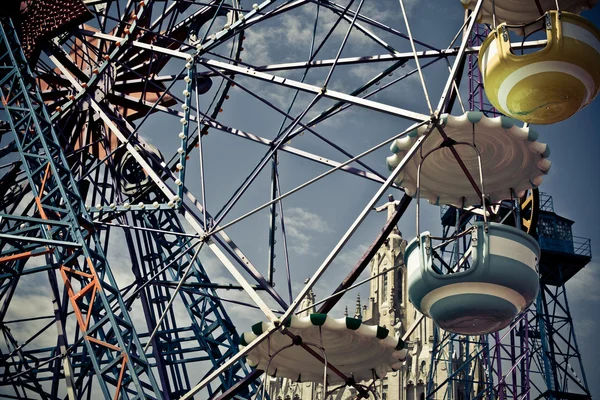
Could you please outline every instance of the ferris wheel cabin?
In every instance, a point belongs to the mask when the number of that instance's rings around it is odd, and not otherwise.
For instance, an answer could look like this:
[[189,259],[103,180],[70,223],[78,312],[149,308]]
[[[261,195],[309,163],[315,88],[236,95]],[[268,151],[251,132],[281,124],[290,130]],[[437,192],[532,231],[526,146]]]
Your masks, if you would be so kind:
[[550,11],[544,15],[547,44],[543,49],[529,54],[517,55],[512,51],[508,25],[504,22],[494,30],[482,44],[479,54],[479,66],[482,73],[486,95],[492,104],[503,114],[531,124],[551,124],[565,120],[590,103],[596,96],[600,87],[600,30],[593,24],[577,14],[565,12]]
[[443,274],[432,255],[432,248],[428,231],[408,243],[404,259],[408,270],[408,289],[411,302],[422,313],[430,317],[444,330],[461,334],[478,335],[493,332],[508,326],[515,317],[530,306],[537,295],[539,287],[537,270],[540,253],[539,246],[533,237],[513,227],[495,223],[490,223],[486,232],[483,222],[474,222],[469,252],[472,258],[472,263],[468,269],[450,274]]

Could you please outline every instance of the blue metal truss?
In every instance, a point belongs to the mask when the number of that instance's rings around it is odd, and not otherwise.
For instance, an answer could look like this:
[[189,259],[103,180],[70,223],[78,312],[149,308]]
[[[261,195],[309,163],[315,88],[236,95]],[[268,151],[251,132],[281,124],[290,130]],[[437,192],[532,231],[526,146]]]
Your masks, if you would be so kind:
[[[82,397],[89,385],[77,385],[76,380],[93,373],[104,397],[133,398],[158,398],[162,397],[114,279],[100,243],[81,198],[78,187],[69,167],[36,84],[20,46],[12,21],[3,17],[0,21],[0,85],[4,114],[13,134],[23,170],[35,202],[35,215],[24,224],[7,224],[4,230],[0,245],[4,273],[1,284],[2,308],[4,313],[24,270],[25,262],[34,255],[46,254],[46,267],[60,272],[66,294],[60,302],[56,282],[51,282],[56,303],[55,323],[59,329],[59,337],[55,354],[60,357],[48,359],[51,365],[54,360],[55,383],[63,376],[70,396]],[[16,398],[27,397],[31,391],[43,398],[54,398],[58,386],[54,383],[49,391],[37,376],[40,362],[33,352],[26,353],[15,341],[4,326],[7,353],[1,355],[1,384],[13,386]],[[75,340],[69,344],[64,328],[67,312],[67,297],[77,320]]]
[[[216,291],[217,285],[211,283],[201,263],[193,256],[195,244],[183,229],[174,210],[167,209],[107,216],[100,213],[97,220],[113,220],[146,230],[123,230],[131,261],[133,282],[118,291],[103,254],[109,247],[111,228],[91,224],[81,197],[91,204],[108,204],[128,198],[117,187],[121,177],[113,158],[101,159],[71,147],[72,127],[67,135],[52,127],[29,69],[18,70],[26,66],[9,20],[4,20],[5,30],[14,36],[3,42],[5,48],[10,44],[23,61],[6,56],[2,60],[2,88],[8,104],[4,107],[12,128],[0,132],[35,132],[50,145],[56,160],[47,173],[44,167],[46,161],[32,143],[17,140],[6,147],[24,160],[16,164],[17,172],[1,203],[0,238],[1,243],[0,294],[0,325],[7,352],[0,354],[0,394],[19,398],[55,398],[62,394],[59,382],[69,380],[76,398],[91,397],[94,377],[98,377],[104,398],[113,398],[118,387],[120,398],[177,398],[190,390],[196,379],[192,371],[200,366],[218,366],[237,352],[238,336]],[[11,335],[9,325],[21,321],[5,321],[4,317],[21,276],[41,272],[47,273],[55,305],[55,315],[34,318],[50,321],[24,344]],[[183,320],[171,310],[159,326],[149,352],[143,356],[142,348],[156,325],[189,262],[194,264],[177,296],[189,318]],[[211,398],[233,386],[249,374],[245,362],[239,362],[223,374],[206,389]],[[41,211],[29,216],[19,216],[15,211],[27,193],[37,196],[41,181],[45,182]],[[57,347],[38,348],[29,343],[50,329],[59,329]],[[148,203],[168,201],[150,184],[130,199]],[[103,291],[94,290],[97,280],[88,273],[92,268],[84,262],[76,268],[60,268],[63,264],[69,267],[85,255],[88,248],[93,257],[93,269],[102,281]],[[83,319],[74,336],[68,336],[65,326],[70,313],[68,302]],[[143,311],[145,326],[134,326],[126,312],[138,304]],[[81,128],[88,121],[76,112],[56,122]],[[33,110],[45,131],[37,131],[37,125],[21,123],[21,115]],[[56,270],[61,270],[63,279],[74,287],[71,293],[64,292],[56,280]],[[34,256],[47,256],[46,265],[27,267],[27,261]],[[16,78],[28,83],[29,93],[15,91]],[[77,224],[72,223],[73,216],[65,214],[63,206],[71,202]],[[53,186],[66,183],[67,201],[56,195],[61,189]],[[62,259],[58,259],[48,249],[51,245],[63,249]],[[253,384],[238,394],[246,398],[257,390]],[[54,168],[61,174],[69,173],[69,177],[54,181]],[[28,95],[35,109],[18,97]],[[24,175],[19,167],[26,162],[31,166]],[[119,356],[119,349],[132,349],[126,356]],[[24,211],[37,209],[34,200]],[[112,307],[100,306],[105,297]],[[109,329],[112,320],[116,321],[118,329]],[[97,324],[88,327],[88,314],[91,320]],[[118,113],[111,116],[115,121],[121,119]],[[125,345],[120,347],[119,332]],[[78,228],[83,234],[75,236]]]
[[[207,362],[211,365],[220,365],[237,352],[238,335],[232,322],[227,315],[215,289],[216,285],[211,282],[202,265],[193,255],[195,247],[191,238],[176,234],[185,232],[174,211],[161,211],[153,213],[135,214],[132,221],[134,226],[153,229],[153,230],[125,232],[130,249],[138,249],[131,252],[136,281],[131,288],[144,287],[140,292],[140,296],[149,332],[153,329],[159,319],[166,301],[157,301],[157,299],[169,299],[175,286],[182,276],[190,262],[194,263],[182,289],[177,295],[189,318],[178,317],[172,312],[167,315],[154,339],[153,353],[148,355],[158,369],[161,382],[172,398],[176,398],[188,392],[192,388],[188,377],[191,368],[195,368],[195,363]],[[220,380],[211,385],[207,389],[210,396],[228,389],[246,376],[249,372],[245,363],[239,362],[220,376]],[[256,386],[252,385],[242,395],[248,396],[256,390]],[[159,273],[167,264],[171,267]],[[146,338],[146,334],[140,333],[142,340]],[[156,277],[150,281],[146,277]],[[163,232],[175,233],[167,235]]]

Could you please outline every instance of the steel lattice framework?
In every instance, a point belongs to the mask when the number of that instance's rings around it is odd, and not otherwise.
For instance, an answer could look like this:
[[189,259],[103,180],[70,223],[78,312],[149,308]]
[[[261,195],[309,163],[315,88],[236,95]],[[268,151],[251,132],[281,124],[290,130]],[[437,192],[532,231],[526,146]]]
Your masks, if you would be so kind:
[[[0,202],[0,393],[8,398],[108,398],[205,399],[255,398],[261,372],[248,369],[243,357],[259,342],[284,329],[282,325],[332,264],[388,189],[399,190],[393,182],[445,112],[457,111],[461,86],[469,86],[469,108],[495,112],[485,101],[475,55],[487,29],[475,22],[482,0],[446,49],[413,38],[406,18],[406,34],[367,15],[364,0],[339,3],[327,0],[269,0],[250,6],[235,0],[192,1],[188,0],[69,0],[86,6],[92,18],[40,43],[40,59],[27,59],[23,50],[12,17],[0,15],[0,87],[2,99]],[[544,286],[536,308],[517,319],[507,331],[484,337],[462,337],[435,332],[438,345],[431,356],[431,383],[437,367],[447,368],[449,379],[428,388],[428,398],[460,399],[465,398],[558,398],[575,387],[589,395],[564,289],[566,262],[548,269],[561,274]],[[297,268],[311,276],[301,288],[293,287],[294,271],[284,210],[287,198],[336,172],[376,188],[358,199],[355,216],[325,258],[312,269]],[[220,140],[227,137],[262,148],[231,193],[212,206],[205,162],[211,158],[208,133]],[[299,17],[310,20],[308,55],[287,54],[278,44],[279,37],[267,37],[282,54],[281,62],[241,60],[248,37],[262,26],[269,33]],[[367,148],[348,150],[344,140],[323,134],[321,124],[358,109],[405,123]],[[432,106],[422,79],[427,106],[415,111],[386,100],[380,93],[437,66],[441,77],[439,101]],[[384,229],[368,235],[371,245],[319,309],[328,313],[355,282],[411,203],[405,194]],[[367,156],[425,123],[431,127],[389,176],[370,166]],[[242,350],[227,304],[258,311],[275,324]],[[35,317],[8,320],[9,311],[19,307],[16,294],[31,277],[38,288],[49,287],[52,312],[38,311]],[[244,253],[229,234],[244,223],[256,232],[254,215],[264,216],[267,245],[265,261],[252,261],[256,248]],[[289,156],[309,161],[326,171],[289,189],[281,166]],[[243,121],[222,111],[234,92],[249,105],[257,103],[269,110],[270,118]],[[344,49],[350,46],[352,35],[358,33],[377,49],[370,55],[345,56]],[[373,68],[367,80],[344,82],[338,70],[355,66]],[[444,214],[442,224],[448,237],[470,221],[457,212]],[[257,204],[246,200],[264,174],[268,175],[267,195]],[[306,133],[317,142],[321,155],[290,144]],[[172,136],[166,146],[155,146],[145,134],[163,130]],[[208,251],[220,266],[216,271],[199,260]],[[283,107],[272,94],[278,87],[289,91]],[[469,245],[464,240],[458,248],[445,250],[454,257]],[[540,48],[544,41],[526,41],[521,48]],[[246,296],[227,299],[225,289]],[[364,397],[368,393],[344,376]],[[331,23],[319,32],[325,14]],[[400,70],[411,62],[417,64],[407,72]],[[418,327],[407,327],[404,340]],[[583,379],[575,378],[573,363]]]
[[[157,397],[159,390],[138,338],[134,332],[129,315],[103,252],[102,248],[63,153],[35,81],[32,76],[10,20],[2,19],[2,87],[10,89],[2,94],[2,102],[27,178],[27,183],[35,202],[37,218],[28,220],[24,227],[19,220],[6,222],[3,232],[7,235],[17,236],[21,239],[12,246],[8,237],[2,256],[4,274],[2,286],[4,312],[22,274],[27,260],[34,256],[45,256],[48,271],[58,267],[67,295],[62,297],[51,272],[48,277],[53,288],[60,354],[51,349],[48,355],[31,355],[21,350],[19,344],[12,341],[9,331],[4,330],[9,352],[2,357],[11,364],[5,366],[4,375],[17,386],[35,391],[44,398],[57,398],[57,379],[53,383],[51,392],[46,392],[39,383],[45,379],[52,379],[64,362],[64,372],[68,391],[83,390],[88,386],[80,380],[87,375],[84,371],[93,370],[106,398],[119,391],[138,397]],[[67,334],[63,330],[66,305],[70,302],[76,316],[78,332],[73,343],[66,342]],[[69,351],[75,355],[70,358],[66,356]],[[49,368],[36,369],[46,364]]]
[[[530,233],[539,239],[542,251],[540,266],[540,290],[537,301],[505,330],[484,336],[472,337],[453,334],[436,329],[434,335],[436,344],[432,353],[427,399],[442,393],[443,399],[476,399],[480,398],[515,399],[587,399],[591,397],[576,339],[567,299],[565,283],[591,259],[590,239],[580,239],[571,250],[549,245],[545,239],[543,231],[534,230]],[[469,108],[493,117],[499,113],[486,101],[481,74],[475,55],[467,58],[469,86]],[[450,238],[465,229],[475,217],[453,207],[441,207],[441,215],[444,237]],[[442,250],[450,266],[465,254],[470,245],[470,239],[463,238]],[[551,198],[543,193],[538,217],[540,221],[551,219],[554,212]],[[486,37],[489,29],[484,25],[478,25],[471,34],[471,46],[480,45]],[[521,220],[519,202],[506,204],[515,216],[508,216],[508,221]],[[447,379],[441,382],[435,376],[442,366],[448,373]],[[565,237],[564,243],[573,243],[573,237]],[[569,269],[569,276],[565,278],[562,269]]]

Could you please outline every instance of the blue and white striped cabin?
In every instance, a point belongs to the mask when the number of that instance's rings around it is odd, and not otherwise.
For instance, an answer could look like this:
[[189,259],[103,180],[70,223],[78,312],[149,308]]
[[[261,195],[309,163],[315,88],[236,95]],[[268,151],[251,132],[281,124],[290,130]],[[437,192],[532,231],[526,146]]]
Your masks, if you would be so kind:
[[[408,289],[410,301],[420,312],[433,319],[440,328],[450,332],[468,335],[476,335],[494,332],[508,326],[515,317],[529,307],[536,297],[539,288],[538,267],[540,252],[539,246],[534,238],[516,228],[496,223],[488,223],[488,232],[485,231],[483,222],[476,222],[472,232],[471,249],[472,263],[469,269],[445,275],[438,273],[441,269],[434,265],[430,240],[428,232],[423,233],[408,244],[405,254],[405,261],[408,271]],[[419,247],[417,239],[422,243]]]

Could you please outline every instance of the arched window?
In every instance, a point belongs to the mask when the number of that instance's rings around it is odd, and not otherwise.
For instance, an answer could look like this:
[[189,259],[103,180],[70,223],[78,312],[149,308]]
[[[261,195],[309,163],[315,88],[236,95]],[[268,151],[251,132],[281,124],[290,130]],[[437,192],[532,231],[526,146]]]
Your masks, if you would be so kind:
[[383,289],[382,291],[383,301],[386,301],[388,296],[388,273],[387,271],[384,275],[383,273]]
[[400,304],[404,303],[403,298],[403,272],[400,268],[398,271],[397,287],[396,285],[397,291],[397,300]]
[[423,393],[421,393],[419,399],[421,400],[425,400],[425,394]]

